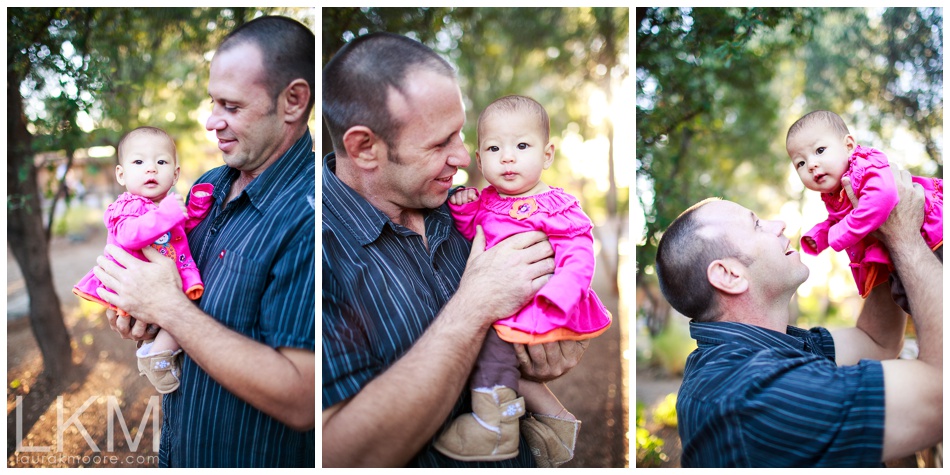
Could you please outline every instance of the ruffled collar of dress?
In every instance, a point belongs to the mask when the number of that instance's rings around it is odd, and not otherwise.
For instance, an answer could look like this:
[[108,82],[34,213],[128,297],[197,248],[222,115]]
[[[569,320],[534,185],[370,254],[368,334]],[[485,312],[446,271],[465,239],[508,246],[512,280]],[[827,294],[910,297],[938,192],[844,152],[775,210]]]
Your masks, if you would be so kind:
[[150,199],[140,195],[136,195],[130,192],[124,192],[118,197],[116,201],[140,202],[147,205],[158,205]]
[[537,205],[538,210],[542,210],[547,213],[559,213],[573,206],[577,203],[577,199],[571,195],[565,192],[562,188],[552,187],[546,192],[528,196],[514,197],[501,197],[493,186],[490,185],[481,191],[479,199],[482,203],[483,208],[502,214],[508,214],[515,202],[524,201],[530,198],[534,200]]

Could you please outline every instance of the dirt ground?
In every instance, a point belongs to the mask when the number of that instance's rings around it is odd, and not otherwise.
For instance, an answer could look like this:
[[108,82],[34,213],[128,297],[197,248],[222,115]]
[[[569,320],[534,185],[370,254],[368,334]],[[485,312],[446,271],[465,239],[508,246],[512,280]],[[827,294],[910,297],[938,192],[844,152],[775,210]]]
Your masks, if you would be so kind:
[[[94,234],[83,240],[55,238],[51,244],[51,258],[55,283],[73,344],[73,359],[77,369],[73,375],[44,375],[39,351],[29,325],[24,285],[13,256],[7,254],[7,413],[8,467],[157,467],[157,437],[161,423],[160,396],[135,369],[134,343],[120,339],[109,327],[103,315],[99,311],[84,317],[70,289],[94,264],[105,243],[105,236]],[[626,337],[618,320],[618,299],[604,282],[603,266],[598,266],[599,275],[595,277],[595,290],[615,316],[615,324],[592,343],[580,366],[550,386],[565,406],[583,422],[574,459],[563,467],[629,467],[627,399],[629,388],[623,356]]]
[[109,327],[102,313],[96,312],[83,317],[77,298],[71,294],[70,287],[92,268],[105,243],[104,234],[91,236],[83,242],[58,237],[51,244],[54,280],[72,342],[75,370],[72,375],[44,375],[39,350],[30,328],[22,279],[12,254],[7,256],[8,295],[7,308],[7,423],[8,467],[157,467],[157,442],[155,438],[161,423],[161,397],[136,370],[134,354],[135,343],[120,339]]

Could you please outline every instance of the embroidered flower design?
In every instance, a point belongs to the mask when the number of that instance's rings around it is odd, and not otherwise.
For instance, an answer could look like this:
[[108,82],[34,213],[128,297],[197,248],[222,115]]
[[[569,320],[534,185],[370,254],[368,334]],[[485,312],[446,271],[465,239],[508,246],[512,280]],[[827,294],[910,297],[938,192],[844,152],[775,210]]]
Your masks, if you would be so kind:
[[169,362],[165,360],[158,360],[155,365],[155,369],[160,370],[168,368],[170,366],[170,362]]
[[517,200],[512,203],[512,207],[509,213],[510,217],[520,220],[530,217],[538,208],[537,204],[534,198],[528,198],[523,200]]

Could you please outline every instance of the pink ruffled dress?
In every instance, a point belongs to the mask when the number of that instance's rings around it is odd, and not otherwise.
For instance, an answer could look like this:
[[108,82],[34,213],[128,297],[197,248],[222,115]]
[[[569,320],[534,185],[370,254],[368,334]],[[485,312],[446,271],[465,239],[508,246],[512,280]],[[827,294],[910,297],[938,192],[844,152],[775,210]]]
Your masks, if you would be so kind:
[[449,204],[457,230],[469,240],[473,239],[477,225],[482,225],[486,239],[486,250],[513,234],[537,229],[546,233],[554,251],[555,269],[553,275],[530,302],[516,314],[496,322],[494,328],[503,340],[514,343],[532,344],[563,340],[584,340],[598,335],[610,327],[611,315],[590,287],[595,267],[591,221],[581,209],[576,198],[557,187],[533,196],[512,198],[500,196],[492,185],[482,190],[478,200],[461,205]]
[[[843,188],[838,194],[822,193],[821,197],[829,214],[827,219],[811,228],[801,239],[802,248],[807,254],[816,255],[829,247],[836,251],[846,250],[850,259],[852,272],[859,292],[864,298],[876,286],[887,281],[893,266],[886,248],[869,234],[883,224],[898,201],[896,186],[886,156],[879,150],[858,145],[849,159],[849,167],[842,177],[850,177],[852,188],[859,201],[858,208],[853,207]],[[933,251],[942,246],[942,223],[943,195],[942,179],[915,176],[911,179],[922,186],[925,192],[925,212],[921,235]],[[817,243],[814,248],[807,244],[806,237],[811,237]]]
[[[204,287],[187,242],[186,233],[199,223],[208,213],[213,203],[212,192],[214,187],[209,182],[193,186],[187,206],[188,215],[183,214],[178,204],[171,200],[163,200],[159,205],[147,198],[126,192],[107,208],[104,219],[108,232],[107,243],[116,245],[142,260],[147,260],[141,250],[149,245],[175,261],[181,277],[183,290],[193,301],[202,295]],[[82,298],[116,310],[123,314],[122,310],[111,305],[99,298],[96,289],[105,287],[91,270],[73,287],[73,293]],[[196,196],[196,192],[202,192],[203,196]]]

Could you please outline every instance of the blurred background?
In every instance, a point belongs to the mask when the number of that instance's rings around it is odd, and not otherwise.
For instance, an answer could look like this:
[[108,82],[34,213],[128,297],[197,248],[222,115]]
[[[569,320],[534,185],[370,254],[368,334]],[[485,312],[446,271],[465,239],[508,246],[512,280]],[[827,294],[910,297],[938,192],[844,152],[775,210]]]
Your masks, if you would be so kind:
[[[8,413],[7,440],[9,466],[156,466],[152,443],[158,427],[149,422],[158,415],[158,395],[136,369],[133,342],[121,340],[109,327],[100,307],[73,296],[70,288],[93,267],[107,240],[102,212],[124,189],[115,182],[115,146],[123,133],[143,125],[162,127],[176,140],[181,175],[175,190],[184,195],[202,173],[223,164],[214,134],[206,132],[205,121],[210,113],[208,69],[215,48],[228,32],[259,15],[291,16],[316,31],[316,8],[10,8],[5,8],[7,63],[7,174],[6,178],[7,322],[5,328]],[[119,414],[127,424],[125,435],[117,426]]]
[[[695,344],[688,334],[687,319],[673,311],[659,292],[654,269],[656,245],[664,229],[687,207],[711,195],[731,200],[756,211],[763,219],[781,219],[788,225],[785,234],[796,244],[802,233],[828,216],[818,194],[804,188],[785,151],[785,132],[796,119],[814,109],[828,109],[842,116],[859,144],[883,150],[892,164],[921,176],[942,176],[943,118],[942,8],[637,8],[631,23],[636,32],[636,197],[631,200],[631,236],[636,248],[636,466],[679,467],[679,441],[676,435],[675,398],[686,357]],[[801,255],[811,274],[790,303],[792,324],[800,327],[853,325],[863,303],[852,280],[847,255],[828,250],[818,256]],[[914,357],[913,327],[909,324],[906,356]]]
[[[565,406],[583,422],[575,458],[566,467],[628,467],[627,366],[627,306],[633,294],[620,289],[630,288],[629,254],[629,190],[634,176],[632,167],[633,87],[630,71],[629,9],[623,8],[326,8],[322,9],[322,37],[323,65],[348,41],[371,32],[384,31],[406,35],[429,46],[456,67],[467,116],[462,138],[471,153],[475,147],[475,125],[479,113],[494,99],[510,94],[528,95],[544,105],[551,119],[551,139],[557,148],[554,165],[541,176],[544,182],[573,194],[594,223],[597,270],[592,286],[613,314],[613,326],[593,342],[578,368],[549,385]],[[472,155],[472,165],[456,174],[456,184],[481,188],[487,184],[481,176]],[[332,150],[324,127],[323,154]]]

